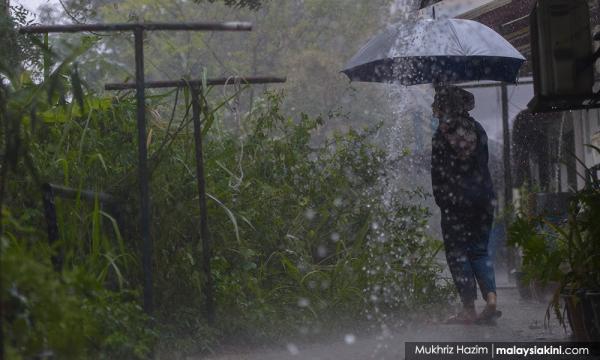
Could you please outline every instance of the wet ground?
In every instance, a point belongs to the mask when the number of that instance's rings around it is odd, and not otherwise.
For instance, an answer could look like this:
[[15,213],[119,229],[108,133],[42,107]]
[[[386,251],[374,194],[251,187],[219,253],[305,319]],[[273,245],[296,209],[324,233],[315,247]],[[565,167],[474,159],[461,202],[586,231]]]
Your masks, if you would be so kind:
[[[416,341],[493,341],[502,342],[541,341],[567,341],[568,337],[564,330],[555,320],[551,321],[549,329],[544,329],[544,319],[548,303],[521,299],[516,288],[512,286],[499,284],[498,289],[499,309],[503,311],[503,316],[498,321],[497,326],[426,324],[412,325],[391,331],[387,334],[376,334],[365,336],[342,334],[332,341],[312,344],[286,344],[266,350],[237,352],[210,357],[211,360],[239,360],[243,359],[254,360],[310,359],[318,360],[341,359],[355,360],[372,359],[403,359],[405,342]],[[483,302],[477,304],[479,310],[483,307]]]

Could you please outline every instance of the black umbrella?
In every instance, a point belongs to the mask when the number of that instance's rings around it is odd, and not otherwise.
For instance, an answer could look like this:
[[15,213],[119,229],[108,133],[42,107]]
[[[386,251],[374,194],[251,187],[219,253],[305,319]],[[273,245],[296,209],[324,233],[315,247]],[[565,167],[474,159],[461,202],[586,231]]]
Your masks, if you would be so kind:
[[468,81],[491,80],[516,83],[518,72],[525,59],[508,41],[487,26],[471,20],[447,19],[440,20],[420,19],[399,23],[391,26],[370,40],[348,63],[342,71],[353,81],[398,83],[404,85],[413,85],[439,82],[444,83],[456,83]]

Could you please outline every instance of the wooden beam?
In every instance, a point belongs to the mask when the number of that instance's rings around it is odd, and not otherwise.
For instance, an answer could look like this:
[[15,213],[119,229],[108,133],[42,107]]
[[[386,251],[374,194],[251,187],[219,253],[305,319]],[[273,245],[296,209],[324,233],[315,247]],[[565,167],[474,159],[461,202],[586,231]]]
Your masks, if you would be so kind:
[[252,24],[247,22],[224,22],[222,23],[133,23],[93,24],[77,24],[55,25],[36,25],[23,27],[18,31],[21,33],[71,33],[91,31],[97,32],[110,31],[134,31],[138,30],[147,31],[252,31]]
[[[250,84],[281,83],[287,82],[285,77],[236,77],[224,78],[206,79],[206,86],[225,85],[234,85],[239,83],[243,85]],[[189,86],[196,87],[203,87],[203,81],[197,79],[195,80],[184,80],[150,81],[144,83],[145,88],[158,88],[185,87]],[[105,90],[118,90],[135,89],[135,83],[109,83],[105,85]]]

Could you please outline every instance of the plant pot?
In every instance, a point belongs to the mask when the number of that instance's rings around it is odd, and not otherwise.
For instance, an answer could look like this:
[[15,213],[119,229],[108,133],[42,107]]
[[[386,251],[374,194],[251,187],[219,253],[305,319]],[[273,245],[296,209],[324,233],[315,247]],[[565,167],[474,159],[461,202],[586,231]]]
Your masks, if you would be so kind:
[[600,291],[586,291],[585,294],[583,304],[583,313],[585,321],[585,324],[587,335],[590,341],[600,341]]
[[531,289],[529,281],[525,281],[525,273],[523,272],[515,272],[515,278],[519,294],[521,298],[527,300],[532,299],[533,295]]
[[589,341],[589,337],[586,329],[585,322],[586,322],[583,307],[584,309],[583,303],[585,296],[585,290],[577,290],[577,293],[561,294],[561,297],[565,303],[568,322],[572,331],[572,335],[575,341]]

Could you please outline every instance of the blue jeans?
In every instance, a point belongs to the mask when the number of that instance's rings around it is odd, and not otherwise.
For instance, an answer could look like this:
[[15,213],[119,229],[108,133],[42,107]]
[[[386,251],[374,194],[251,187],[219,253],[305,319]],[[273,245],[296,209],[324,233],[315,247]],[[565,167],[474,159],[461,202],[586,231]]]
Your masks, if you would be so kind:
[[495,275],[493,263],[488,252],[488,245],[493,219],[493,206],[483,208],[455,209],[457,208],[442,209],[442,219],[441,223],[447,262],[460,297],[464,305],[472,305],[477,297],[477,283],[485,300],[489,292],[496,293]]

